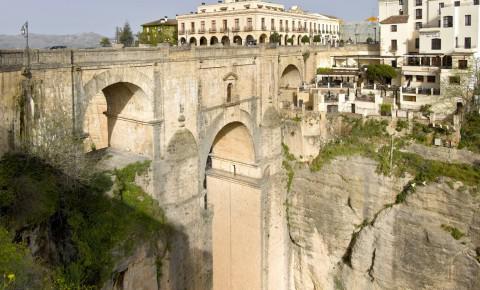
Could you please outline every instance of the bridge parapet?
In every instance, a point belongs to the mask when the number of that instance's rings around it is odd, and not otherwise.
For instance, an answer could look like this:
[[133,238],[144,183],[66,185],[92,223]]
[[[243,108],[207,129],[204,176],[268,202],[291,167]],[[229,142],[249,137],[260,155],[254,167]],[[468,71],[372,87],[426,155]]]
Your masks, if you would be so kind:
[[[258,55],[290,55],[301,54],[306,51],[314,52],[331,51],[335,51],[340,54],[344,52],[358,51],[371,52],[378,51],[378,47],[373,45],[363,45],[347,46],[340,48],[334,48],[323,46],[286,46],[272,47],[262,45],[249,47],[242,46],[216,47],[167,47],[145,48],[129,48],[117,49],[109,48],[87,49],[45,50],[34,49],[30,50],[30,60],[32,68],[44,68],[61,67],[74,65],[85,66],[100,64],[131,63],[150,63],[154,62],[184,59],[226,57],[236,57]],[[0,50],[0,71],[15,70],[19,70],[26,65],[26,56],[24,50]]]

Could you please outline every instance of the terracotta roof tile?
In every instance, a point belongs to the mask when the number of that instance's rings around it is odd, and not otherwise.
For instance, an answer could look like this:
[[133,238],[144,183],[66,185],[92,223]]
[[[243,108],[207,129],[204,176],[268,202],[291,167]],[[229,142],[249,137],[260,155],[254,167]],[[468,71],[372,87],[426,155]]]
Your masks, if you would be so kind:
[[380,22],[380,24],[400,24],[407,23],[408,21],[408,15],[398,15],[396,16],[391,16],[387,18]]

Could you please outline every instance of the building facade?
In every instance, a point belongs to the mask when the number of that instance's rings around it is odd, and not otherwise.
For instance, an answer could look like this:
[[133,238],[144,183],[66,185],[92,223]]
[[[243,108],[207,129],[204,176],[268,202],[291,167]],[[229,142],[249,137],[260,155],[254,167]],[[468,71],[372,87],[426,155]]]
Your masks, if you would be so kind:
[[143,24],[142,27],[142,32],[140,35],[140,44],[145,44],[155,46],[160,43],[167,43],[173,45],[177,45],[178,29],[178,22],[174,19],[170,19],[166,18],[155,21]]
[[439,100],[444,100],[442,87],[450,83],[455,84],[458,80],[456,75],[468,72],[475,63],[475,59],[479,57],[479,41],[480,37],[479,23],[480,9],[479,0],[379,0],[379,15],[381,30],[381,55],[391,57],[390,65],[401,68],[401,90],[400,106],[406,109],[418,109],[421,105],[434,104]]
[[222,45],[247,45],[276,42],[282,45],[297,45],[307,43],[317,43],[335,45],[339,43],[340,20],[334,17],[313,13],[306,12],[294,5],[289,11],[283,5],[260,1],[225,0],[215,4],[208,4],[202,3],[195,12],[189,14],[177,16],[179,33],[178,34],[178,44],[185,44],[205,46],[224,44]]

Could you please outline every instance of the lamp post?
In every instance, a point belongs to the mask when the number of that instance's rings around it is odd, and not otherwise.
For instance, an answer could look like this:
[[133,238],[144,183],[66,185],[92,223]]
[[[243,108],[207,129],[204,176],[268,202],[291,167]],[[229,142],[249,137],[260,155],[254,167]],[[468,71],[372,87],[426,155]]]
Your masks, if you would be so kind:
[[24,37],[26,40],[26,48],[25,48],[27,59],[27,64],[25,69],[23,73],[22,74],[27,77],[30,78],[31,76],[30,57],[29,40],[29,38],[28,21],[22,26],[21,31],[21,33]]

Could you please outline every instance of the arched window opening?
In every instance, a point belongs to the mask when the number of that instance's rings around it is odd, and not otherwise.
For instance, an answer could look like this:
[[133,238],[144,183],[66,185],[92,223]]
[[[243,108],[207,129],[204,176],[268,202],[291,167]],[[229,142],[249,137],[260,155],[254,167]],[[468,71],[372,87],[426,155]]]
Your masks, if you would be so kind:
[[231,103],[232,101],[232,96],[233,84],[231,83],[229,83],[227,87],[227,97],[226,101],[227,103]]

